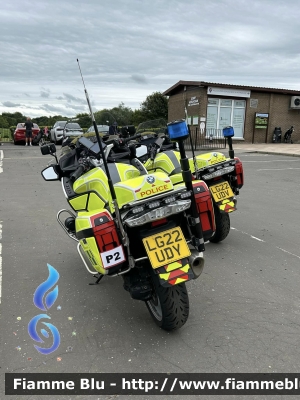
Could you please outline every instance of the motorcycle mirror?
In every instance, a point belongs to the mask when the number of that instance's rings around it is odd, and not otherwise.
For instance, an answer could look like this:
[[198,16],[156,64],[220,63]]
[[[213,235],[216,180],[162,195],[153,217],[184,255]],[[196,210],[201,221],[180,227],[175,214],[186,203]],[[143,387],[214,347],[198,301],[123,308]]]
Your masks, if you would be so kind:
[[181,120],[179,121],[174,121],[167,124],[168,133],[170,137],[171,140],[182,140],[186,139],[189,135],[189,131],[185,120]]
[[227,126],[229,127],[224,127],[223,130],[223,135],[226,139],[226,137],[230,138],[228,137],[233,137],[234,135],[234,128],[231,126]]
[[53,166],[52,166],[45,168],[41,173],[43,177],[46,181],[52,181],[59,180],[59,176],[55,170]]
[[56,153],[56,148],[55,144],[51,143],[52,144],[48,144],[41,146],[41,152],[43,155],[47,155]]

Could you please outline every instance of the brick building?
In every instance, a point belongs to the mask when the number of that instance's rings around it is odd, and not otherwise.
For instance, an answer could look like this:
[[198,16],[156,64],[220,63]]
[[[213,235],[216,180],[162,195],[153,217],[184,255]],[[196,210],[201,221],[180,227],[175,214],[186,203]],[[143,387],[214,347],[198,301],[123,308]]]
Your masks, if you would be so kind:
[[268,143],[272,142],[275,127],[280,127],[282,131],[282,142],[285,131],[293,125],[295,129],[292,138],[294,143],[300,143],[300,91],[282,89],[234,85],[196,81],[179,81],[162,94],[169,97],[168,121],[185,118],[187,113],[190,126],[205,135],[212,131],[214,136],[222,131],[224,126],[234,126],[235,135],[234,139],[254,143]]

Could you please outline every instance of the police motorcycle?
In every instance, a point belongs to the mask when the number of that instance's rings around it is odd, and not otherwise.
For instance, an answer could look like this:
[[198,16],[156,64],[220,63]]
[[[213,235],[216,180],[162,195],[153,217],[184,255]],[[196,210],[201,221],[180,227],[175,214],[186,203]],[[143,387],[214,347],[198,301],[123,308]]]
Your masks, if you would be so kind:
[[[56,162],[41,171],[43,178],[48,181],[60,180],[64,194],[71,209],[63,209],[58,212],[57,219],[63,229],[77,244],[77,251],[86,269],[96,280],[93,284],[98,284],[103,277],[113,277],[122,276],[124,280],[124,289],[128,291],[133,299],[144,301],[152,317],[157,325],[167,331],[178,329],[186,323],[189,313],[189,300],[185,282],[200,277],[204,266],[204,237],[199,216],[199,210],[206,214],[207,192],[205,183],[199,180],[193,180],[188,160],[186,156],[183,141],[189,134],[185,121],[177,121],[168,125],[168,132],[171,139],[179,143],[181,172],[183,177],[176,185],[164,171],[153,171],[149,173],[140,161],[133,157],[130,163],[117,162],[121,159],[107,161],[114,144],[105,144],[100,138],[86,89],[85,93],[92,118],[97,140],[93,141],[86,137],[80,137],[58,161],[56,154],[56,148],[53,143],[41,147],[41,153],[54,155]],[[127,140],[138,139],[132,137]]]
[[[183,178],[180,157],[180,152],[178,142],[171,141],[165,125],[162,131],[164,134],[157,135],[157,133],[147,132],[147,139],[148,145],[143,144],[145,139],[143,134],[139,133],[135,136],[136,130],[134,126],[126,126],[121,128],[120,134],[102,138],[105,142],[105,158],[108,164],[115,163],[130,164],[136,167],[142,173],[150,173],[145,167],[149,167],[152,173],[154,172],[152,165],[149,166],[147,162],[148,158],[154,161],[158,151],[163,151],[173,162],[173,168],[175,163],[177,163],[176,174],[169,173],[167,168],[162,168],[158,167],[157,171],[168,173],[174,186],[183,184]],[[203,179],[198,180],[192,175],[194,188],[197,204],[197,212],[202,226],[204,241],[216,239],[220,228],[220,224],[214,209],[213,199],[208,186]],[[78,139],[76,138],[65,146],[63,141],[62,154],[65,154],[75,147]],[[170,154],[167,150],[171,148],[176,150],[178,146],[178,151],[176,151],[177,159],[172,153]],[[94,142],[98,139],[88,134],[84,135]],[[152,138],[148,137],[152,134]],[[141,156],[141,149],[143,154]]]
[[[223,129],[223,135],[227,139],[229,146],[229,155],[228,159],[223,153],[213,151],[195,156],[192,141],[190,142],[193,157],[189,159],[189,164],[194,179],[204,181],[205,183],[205,190],[211,195],[212,201],[212,206],[208,205],[207,214],[206,218],[202,217],[202,228],[207,240],[214,243],[218,243],[226,238],[230,231],[230,219],[229,214],[236,210],[237,196],[244,183],[243,165],[240,159],[234,156],[234,152],[232,146],[232,138],[234,135],[234,131],[232,127],[227,127]],[[141,136],[137,143],[137,148],[136,152],[137,156],[149,173],[155,171],[162,171],[168,174],[173,184],[177,184],[182,182],[182,178],[180,164],[180,155],[176,148],[169,148],[174,145],[170,139],[163,120],[154,120],[143,124],[138,127],[137,132],[140,132]]]

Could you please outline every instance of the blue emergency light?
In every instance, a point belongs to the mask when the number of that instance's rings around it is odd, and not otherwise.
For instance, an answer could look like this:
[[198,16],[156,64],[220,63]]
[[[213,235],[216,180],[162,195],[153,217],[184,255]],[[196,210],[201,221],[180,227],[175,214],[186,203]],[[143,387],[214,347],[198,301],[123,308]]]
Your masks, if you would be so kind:
[[181,120],[179,121],[174,121],[167,124],[167,129],[171,140],[181,140],[186,139],[189,135],[189,133],[187,125],[185,120]]
[[224,127],[223,130],[223,136],[226,137],[233,137],[234,135],[234,128],[231,126],[227,126],[229,127]]

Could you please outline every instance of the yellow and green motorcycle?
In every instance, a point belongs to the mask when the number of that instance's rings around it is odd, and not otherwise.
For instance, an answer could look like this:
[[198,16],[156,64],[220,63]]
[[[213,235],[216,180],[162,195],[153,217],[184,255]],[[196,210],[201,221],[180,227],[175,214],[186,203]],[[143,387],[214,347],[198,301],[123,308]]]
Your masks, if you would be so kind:
[[57,161],[55,144],[51,144],[41,147],[42,154],[50,154],[55,156],[56,162],[42,171],[42,175],[46,181],[60,180],[64,194],[71,209],[60,210],[57,215],[57,220],[66,233],[76,242],[79,255],[88,272],[96,278],[95,284],[99,283],[102,278],[122,276],[124,280],[124,289],[128,291],[133,299],[144,301],[151,315],[158,326],[166,330],[178,329],[187,321],[189,313],[189,300],[185,282],[199,277],[204,267],[203,253],[205,236],[201,230],[200,211],[204,221],[212,218],[212,206],[210,193],[204,181],[190,179],[191,175],[187,158],[182,159],[182,171],[186,182],[174,183],[165,171],[148,172],[142,163],[137,159],[130,163],[114,162],[106,163],[106,146],[100,139],[94,143],[88,138],[82,136],[68,152]]
[[[197,155],[189,159],[189,163],[194,179],[205,182],[212,197],[213,205],[213,216],[212,221],[206,220],[202,222],[203,231],[211,231],[211,236],[206,235],[208,241],[216,243],[222,241],[227,237],[230,231],[230,219],[229,214],[236,210],[237,196],[244,183],[244,179],[243,166],[241,161],[238,157],[234,157],[234,151],[229,149],[229,159],[222,153],[215,151]],[[164,131],[163,127],[158,128],[158,120],[155,120],[153,125],[150,120],[141,127],[146,127],[144,130],[138,129],[141,135],[137,143],[137,157],[143,164],[149,173],[158,172],[158,171],[166,173],[170,178],[174,185],[182,183],[182,178],[180,162],[180,155],[174,144],[169,139],[168,134]],[[233,129],[230,129],[230,136],[228,140],[230,144],[230,137],[233,136]],[[154,127],[151,131],[152,124]]]

